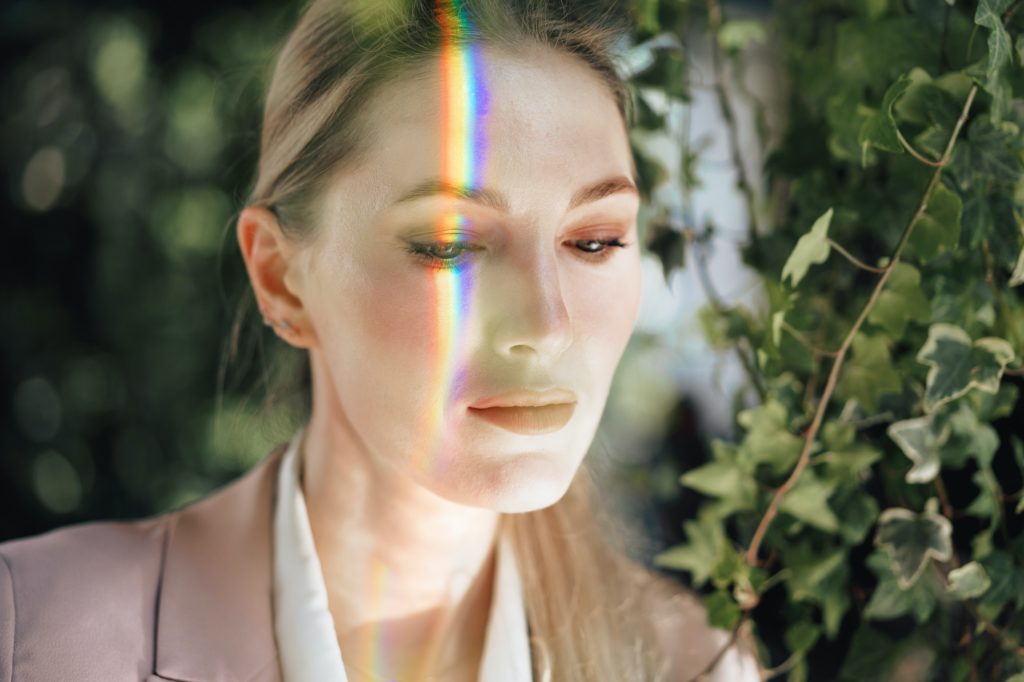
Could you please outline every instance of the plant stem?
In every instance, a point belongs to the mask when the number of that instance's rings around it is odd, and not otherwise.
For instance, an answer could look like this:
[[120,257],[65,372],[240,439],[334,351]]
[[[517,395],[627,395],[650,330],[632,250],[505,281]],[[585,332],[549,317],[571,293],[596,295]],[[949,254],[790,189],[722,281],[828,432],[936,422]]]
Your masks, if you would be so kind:
[[924,156],[919,152],[907,141],[897,126],[896,133],[898,138],[904,149],[920,162],[931,167],[940,167],[944,164],[940,161],[931,160]]
[[[853,340],[875,305],[919,220],[926,210],[931,196],[940,179],[943,167],[935,168],[916,210],[903,231],[888,264],[880,275],[872,293],[842,343],[834,360],[811,424],[805,433],[803,447],[799,458],[789,477],[776,491],[755,531],[745,557],[746,563],[756,567],[759,549],[769,527],[776,516],[782,499],[796,484],[808,463],[815,440],[836,387],[840,373]],[[949,139],[941,160],[944,166],[949,160],[960,132],[966,120],[979,87],[974,83],[969,92],[959,117]]]
[[842,255],[850,262],[857,267],[866,271],[878,274],[880,274],[886,269],[868,265],[854,256],[837,242],[828,237],[827,240],[831,247],[838,251]]
[[786,331],[805,347],[817,356],[836,357],[836,352],[824,350],[816,346],[809,341],[804,334],[787,322],[783,321],[782,328]]
[[718,0],[707,0],[708,21],[711,38],[710,50],[714,80],[714,88],[722,116],[726,124],[731,158],[737,174],[736,186],[743,196],[746,204],[748,216],[748,238],[752,244],[757,244],[760,232],[753,186],[743,160],[739,141],[738,124],[725,86],[726,80],[720,51],[717,43],[722,21],[721,9]]
[[[693,248],[698,278],[708,301],[717,315],[722,316],[729,311],[718,295],[711,281],[706,262],[701,245],[694,240],[691,235],[689,243]],[[761,401],[764,402],[767,398],[767,391],[760,373],[756,366],[756,357],[753,349],[745,338],[740,338],[733,344],[738,358],[751,381]]]

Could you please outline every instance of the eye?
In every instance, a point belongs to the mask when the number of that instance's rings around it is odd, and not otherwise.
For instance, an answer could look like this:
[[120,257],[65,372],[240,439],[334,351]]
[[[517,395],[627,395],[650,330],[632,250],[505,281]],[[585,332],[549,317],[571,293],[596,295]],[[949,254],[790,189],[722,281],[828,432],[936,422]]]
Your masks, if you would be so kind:
[[610,258],[613,254],[613,248],[624,248],[630,245],[616,238],[610,239],[581,239],[568,242],[584,254],[584,259],[596,262],[602,262]]
[[[469,257],[466,253],[484,250],[483,247],[467,241],[437,241],[433,242],[408,242],[406,250],[429,268],[435,270],[453,270],[468,264]],[[604,262],[612,257],[614,248],[625,248],[630,245],[617,238],[609,239],[580,239],[567,242],[580,252],[584,260],[596,263]]]
[[467,259],[462,257],[464,253],[482,250],[482,247],[466,241],[445,241],[441,242],[409,242],[406,250],[431,269],[440,270],[450,270],[455,269],[464,264]]

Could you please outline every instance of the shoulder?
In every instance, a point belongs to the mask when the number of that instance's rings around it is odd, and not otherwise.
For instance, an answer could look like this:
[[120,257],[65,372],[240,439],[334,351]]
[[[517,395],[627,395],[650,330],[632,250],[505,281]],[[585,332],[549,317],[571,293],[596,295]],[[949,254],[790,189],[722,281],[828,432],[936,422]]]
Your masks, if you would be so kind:
[[143,573],[153,564],[158,565],[170,515],[134,521],[100,521],[70,525],[41,534],[0,543],[0,556],[6,566],[18,598],[34,597],[32,588],[37,585],[46,587],[46,593],[67,583],[75,585],[103,582],[118,582],[132,575]]
[[730,632],[709,625],[707,611],[698,594],[691,589],[658,572],[642,568],[646,575],[646,586],[644,593],[647,609],[658,633],[659,641],[671,659],[672,680],[699,680],[703,682],[758,682],[764,678],[758,660],[753,635],[748,628],[741,628],[736,640],[722,656],[708,676],[697,677],[729,642]]
[[[144,660],[151,638],[164,544],[170,520],[170,515],[137,521],[113,521],[76,524],[34,536],[0,543],[0,682],[12,679],[16,668],[18,679],[70,679],[82,673],[84,664],[116,655]],[[130,672],[116,666],[109,671]],[[61,657],[52,656],[54,651],[62,651]]]

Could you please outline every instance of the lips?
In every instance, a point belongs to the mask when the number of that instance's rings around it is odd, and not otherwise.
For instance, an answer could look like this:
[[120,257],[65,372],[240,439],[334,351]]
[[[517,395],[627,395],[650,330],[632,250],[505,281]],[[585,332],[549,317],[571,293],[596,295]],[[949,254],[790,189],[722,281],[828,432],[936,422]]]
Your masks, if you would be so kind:
[[498,406],[485,408],[469,407],[469,413],[504,429],[519,434],[536,435],[554,432],[564,427],[572,417],[576,407],[575,401],[538,406]]

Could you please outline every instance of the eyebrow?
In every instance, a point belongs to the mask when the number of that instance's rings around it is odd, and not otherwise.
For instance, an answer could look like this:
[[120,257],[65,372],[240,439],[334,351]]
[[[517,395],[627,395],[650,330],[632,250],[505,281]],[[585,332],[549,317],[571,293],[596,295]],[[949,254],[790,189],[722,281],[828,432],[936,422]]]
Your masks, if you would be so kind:
[[[510,204],[500,192],[486,188],[476,188],[459,185],[437,178],[433,178],[417,185],[393,203],[398,204],[440,194],[481,204],[506,213],[511,211]],[[617,193],[624,192],[639,195],[636,183],[626,176],[617,176],[603,180],[579,190],[573,195],[569,205],[569,211]]]

